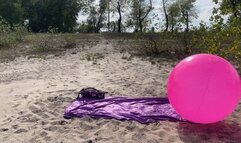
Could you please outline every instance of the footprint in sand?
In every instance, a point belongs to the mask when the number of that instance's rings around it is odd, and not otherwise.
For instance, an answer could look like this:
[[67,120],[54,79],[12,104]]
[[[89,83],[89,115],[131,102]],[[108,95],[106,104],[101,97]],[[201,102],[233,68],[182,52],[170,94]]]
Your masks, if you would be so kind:
[[22,129],[19,129],[13,133],[19,134],[22,133],[25,133],[29,131],[25,129],[20,128]]
[[[12,106],[11,107],[11,108],[15,108],[19,106],[20,105],[22,104],[17,104],[19,103],[16,104]],[[15,102],[14,101],[14,103],[15,103]]]
[[29,108],[32,112],[33,113],[45,119],[49,118],[49,115],[45,114],[44,111],[35,106],[31,105],[33,106],[30,106]]
[[68,122],[63,120],[56,120],[58,121],[54,121],[49,124],[53,125],[64,125],[68,124]]
[[19,125],[13,125],[12,128],[14,129],[18,129],[19,127]]
[[9,130],[8,128],[2,128],[1,130],[0,128],[0,132],[5,132]]
[[59,128],[56,126],[51,125],[43,128],[43,129],[47,131],[55,131]]
[[166,136],[167,135],[167,131],[162,130],[158,132],[158,136],[162,138]]
[[49,134],[45,131],[42,131],[42,133],[41,131],[39,135],[42,137],[45,137]]
[[40,119],[35,116],[32,114],[25,114],[27,115],[22,115],[16,118],[21,122],[30,122],[30,123],[39,121]]

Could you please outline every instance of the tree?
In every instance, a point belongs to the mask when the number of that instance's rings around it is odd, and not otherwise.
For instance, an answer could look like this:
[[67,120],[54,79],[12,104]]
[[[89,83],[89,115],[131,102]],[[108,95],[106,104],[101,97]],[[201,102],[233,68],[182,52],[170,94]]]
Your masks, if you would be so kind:
[[96,27],[96,31],[94,32],[99,33],[100,30],[103,26],[103,22],[106,18],[104,14],[105,14],[107,7],[107,0],[100,0],[98,14],[99,12],[99,16]]
[[19,23],[23,24],[23,12],[24,12],[21,6],[21,1],[19,0],[0,0],[0,16],[13,26],[13,24],[19,24]]
[[107,23],[108,27],[108,32],[110,29],[110,0],[107,1],[107,7],[108,15],[107,19],[108,17],[108,25]]
[[118,27],[117,32],[121,32],[122,30],[122,26],[121,28],[122,24],[122,13],[123,13],[125,8],[127,8],[129,1],[130,0],[112,0],[111,3],[112,8],[112,12],[116,13],[117,11],[119,18],[118,16],[118,21],[117,25]]
[[87,21],[87,26],[88,24],[87,32],[89,33],[97,31],[96,30],[97,16],[98,12],[97,14],[96,8],[91,6],[89,10],[90,10],[89,17],[88,15]]
[[143,32],[143,27],[145,26],[143,26],[146,21],[146,19],[148,15],[151,11],[153,9],[152,4],[152,0],[146,1],[148,0],[133,0],[131,4],[131,11],[130,16],[129,25],[131,25],[135,27],[135,31]]
[[169,6],[167,12],[168,10],[168,19],[171,31],[172,32],[174,32],[174,29],[177,24],[178,24],[178,20],[181,14],[180,15],[180,11],[179,4],[176,2],[174,3]]
[[99,33],[101,28],[104,26],[104,23],[103,23],[106,18],[105,13],[107,9],[107,0],[100,0],[98,7],[96,6],[90,6],[90,10],[89,15],[87,19],[88,27],[89,25],[90,32],[94,32]]
[[169,0],[162,0],[162,5],[165,17],[166,24],[165,25],[165,31],[168,31],[169,23],[169,19],[166,7],[168,6],[166,6],[168,1]]
[[23,0],[22,4],[25,10],[25,18],[29,20],[29,28],[34,32],[47,32],[51,26],[52,29],[53,28],[57,29],[58,32],[72,32],[74,29],[79,11],[81,10],[81,2],[78,0]]
[[185,25],[186,29],[185,27],[185,32],[189,32],[189,25],[191,21],[193,18],[197,18],[197,14],[195,10],[194,3],[197,0],[180,0],[179,7],[180,5],[181,16],[182,14],[180,21],[181,19],[181,22]]
[[[241,66],[241,17],[240,19],[241,13],[241,2],[237,0],[225,0],[221,1],[217,0],[213,0],[215,3],[219,5],[219,7],[214,8],[212,17],[210,18],[212,25],[207,34],[206,34],[202,37],[209,53],[217,54],[222,56],[232,61],[239,66]],[[228,17],[228,18],[227,22],[224,21],[224,16]]]
[[[220,8],[219,8],[222,15],[232,14],[231,15],[233,16],[231,17],[239,18],[237,17],[241,18],[241,1],[239,0],[223,0],[222,2],[221,0]],[[214,0],[215,3],[218,4],[218,0]]]
[[[102,26],[103,19],[97,18],[101,16],[99,16],[97,11],[96,8],[97,7],[91,6],[89,15],[87,19],[88,29],[87,31],[90,33],[95,32],[97,33],[103,25]],[[99,23],[98,25],[98,29],[97,27],[97,23]]]
[[121,32],[121,23],[122,19],[121,10],[121,5],[119,0],[117,3],[117,8],[119,16],[118,23],[118,32]]

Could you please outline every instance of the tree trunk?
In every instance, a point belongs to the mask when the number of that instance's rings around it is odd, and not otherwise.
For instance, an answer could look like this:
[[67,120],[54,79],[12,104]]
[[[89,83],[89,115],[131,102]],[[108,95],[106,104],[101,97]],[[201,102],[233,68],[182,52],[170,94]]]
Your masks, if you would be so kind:
[[142,13],[141,12],[141,3],[140,1],[139,10],[139,19],[138,17],[139,21],[140,32],[143,32],[143,23],[145,19],[151,11],[152,9],[152,0],[148,0],[150,1],[150,4],[149,9],[148,9],[143,17],[141,17]]
[[189,14],[190,13],[186,12],[186,32],[189,32]]
[[174,23],[172,23],[171,26],[171,32],[174,32]]
[[188,11],[183,10],[182,12],[182,16],[184,20],[186,28],[185,27],[185,32],[189,32],[189,15]]
[[118,4],[117,8],[119,16],[118,23],[118,32],[121,32],[121,23],[122,19],[121,10],[121,6],[119,2],[116,4]]
[[142,33],[142,28],[140,27],[142,27],[141,14],[141,2],[139,3],[138,16],[138,22],[137,20],[138,24],[138,27],[140,28],[138,28],[140,33],[141,31]]
[[140,30],[138,31],[142,33],[143,32],[143,28],[142,21],[140,21],[139,24]]
[[163,8],[166,22],[165,27],[166,25],[165,30],[166,31],[168,31],[169,24],[168,19],[168,17],[165,4],[165,0],[162,0],[163,4]]
[[116,23],[114,23],[113,33],[114,32],[116,32]]
[[108,14],[108,25],[107,23],[108,27],[108,31],[110,31],[110,0],[108,0],[107,4]]
[[238,11],[237,6],[238,8],[238,2],[236,0],[232,0],[231,3],[233,11],[233,15],[236,19],[238,16]]
[[172,16],[172,12],[170,15],[171,15],[170,19],[171,21],[170,22],[171,28],[171,32],[174,32],[174,17]]
[[101,12],[99,17],[98,20],[97,25],[96,23],[96,28],[95,32],[98,33],[99,33],[101,26],[100,28],[101,21],[103,14],[103,12]]

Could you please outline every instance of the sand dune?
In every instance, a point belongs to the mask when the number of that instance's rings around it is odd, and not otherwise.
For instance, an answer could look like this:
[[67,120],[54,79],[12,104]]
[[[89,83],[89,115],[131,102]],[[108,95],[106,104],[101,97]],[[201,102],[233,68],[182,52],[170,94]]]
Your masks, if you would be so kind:
[[138,58],[130,58],[128,53],[121,53],[114,47],[112,43],[103,39],[100,43],[93,47],[89,48],[87,46],[82,49],[71,49],[61,56],[49,56],[45,58],[36,58],[20,57],[8,63],[0,63],[0,143],[43,143],[47,142],[56,143],[134,143],[166,143],[170,142],[181,143],[241,143],[241,117],[240,106],[231,117],[224,121],[215,124],[205,125],[165,121],[145,125],[132,121],[123,121],[89,118],[91,117],[77,118],[67,120],[62,117],[65,109],[76,97],[79,90],[86,87],[94,87],[108,92],[113,95],[139,97],[143,96],[148,97],[166,97],[166,81],[171,70],[177,62],[165,59],[158,63],[154,64],[146,60]]

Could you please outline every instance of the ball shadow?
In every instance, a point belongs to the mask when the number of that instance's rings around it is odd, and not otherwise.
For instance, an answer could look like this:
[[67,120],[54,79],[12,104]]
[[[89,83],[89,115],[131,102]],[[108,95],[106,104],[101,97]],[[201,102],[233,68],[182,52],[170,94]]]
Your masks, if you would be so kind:
[[212,124],[206,124],[206,125],[183,122],[180,122],[178,126],[177,125],[179,135],[181,140],[186,143],[221,143],[241,143],[241,127],[240,123],[228,123],[228,121],[222,121],[224,122],[220,122]]

